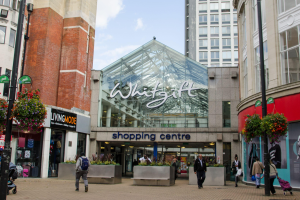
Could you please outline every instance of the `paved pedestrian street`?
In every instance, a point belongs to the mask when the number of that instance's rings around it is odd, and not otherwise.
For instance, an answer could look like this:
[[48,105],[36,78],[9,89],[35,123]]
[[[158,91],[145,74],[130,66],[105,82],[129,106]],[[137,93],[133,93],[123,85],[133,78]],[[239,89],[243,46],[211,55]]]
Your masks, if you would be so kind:
[[90,184],[88,193],[84,193],[84,186],[81,182],[79,192],[75,192],[75,181],[58,180],[53,178],[47,179],[17,179],[15,182],[18,187],[18,190],[17,194],[12,194],[11,191],[7,199],[10,200],[28,199],[32,200],[36,199],[47,200],[58,199],[56,200],[93,199],[105,199],[138,200],[168,199],[177,200],[193,199],[210,200],[214,199],[219,200],[249,200],[256,199],[254,200],[277,199],[300,199],[300,192],[294,192],[293,196],[290,195],[284,196],[281,189],[276,190],[277,194],[269,197],[264,197],[264,189],[257,189],[253,186],[247,186],[240,183],[238,188],[235,188],[233,182],[227,182],[227,186],[207,186],[202,189],[198,189],[196,185],[188,185],[188,180],[177,180],[175,186],[168,187],[140,186],[136,186],[132,185],[132,180],[128,178],[123,178],[122,184],[111,185],[97,184]]

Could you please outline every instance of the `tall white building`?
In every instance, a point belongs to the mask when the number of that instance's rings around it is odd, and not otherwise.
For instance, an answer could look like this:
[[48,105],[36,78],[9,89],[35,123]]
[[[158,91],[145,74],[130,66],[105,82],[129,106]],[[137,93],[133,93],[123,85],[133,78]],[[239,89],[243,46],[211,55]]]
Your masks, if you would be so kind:
[[238,62],[238,48],[237,15],[236,9],[232,8],[232,0],[185,0],[185,55],[210,67],[214,67],[237,66]]

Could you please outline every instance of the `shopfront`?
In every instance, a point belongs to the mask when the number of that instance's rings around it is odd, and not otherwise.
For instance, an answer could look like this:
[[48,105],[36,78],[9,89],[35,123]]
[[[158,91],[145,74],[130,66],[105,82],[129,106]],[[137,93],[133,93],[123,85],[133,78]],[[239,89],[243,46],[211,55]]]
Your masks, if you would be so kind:
[[[209,80],[207,67],[179,53],[156,40],[152,40],[139,48],[100,71],[92,70],[91,126],[90,145],[90,154],[99,155],[99,159],[105,158],[112,153],[114,160],[123,166],[123,175],[132,176],[133,168],[142,156],[147,155],[151,160],[164,161],[170,161],[176,155],[181,163],[181,175],[187,177],[188,168],[200,153],[212,164],[220,163],[228,166],[228,171],[230,176],[230,166],[234,159],[234,154],[239,154],[240,144],[237,129],[237,117],[233,114],[230,105],[236,105],[239,100],[225,94],[216,99],[217,89],[216,80],[221,81],[224,73],[225,86],[230,88],[229,83],[234,87],[233,91],[238,93],[238,81],[228,74],[235,74],[237,69],[226,68],[218,70],[217,76]],[[208,99],[210,86],[214,94],[214,98]],[[209,104],[211,100],[213,113],[209,118]],[[223,115],[222,114],[222,104],[227,106]],[[218,111],[214,105],[219,104]],[[222,87],[218,91],[223,91]]]

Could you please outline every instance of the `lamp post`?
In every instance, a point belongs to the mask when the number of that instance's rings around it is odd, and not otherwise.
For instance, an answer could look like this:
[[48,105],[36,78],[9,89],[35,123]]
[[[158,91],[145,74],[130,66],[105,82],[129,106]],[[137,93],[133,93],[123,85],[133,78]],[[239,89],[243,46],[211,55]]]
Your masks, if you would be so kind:
[[[257,0],[258,18],[258,25],[259,39],[260,57],[260,61],[261,81],[262,101],[262,117],[265,117],[267,114],[266,93],[265,82],[264,57],[263,40],[262,26],[261,9],[261,0]],[[268,146],[268,140],[266,132],[264,132],[264,159],[265,171],[264,175],[265,179],[265,194],[266,196],[270,196],[270,181],[269,183],[270,177],[269,175],[270,171],[269,159]]]
[[17,78],[19,62],[21,44],[22,40],[22,37],[23,25],[26,0],[21,0],[20,5],[18,22],[16,39],[14,56],[12,72],[10,89],[9,96],[9,103],[7,115],[7,123],[5,135],[5,143],[1,164],[1,170],[0,193],[0,199],[2,200],[6,200],[7,191],[7,187],[9,172],[9,165],[11,157],[10,140],[11,140],[12,130],[12,119],[10,119],[11,113],[15,99],[16,90]]

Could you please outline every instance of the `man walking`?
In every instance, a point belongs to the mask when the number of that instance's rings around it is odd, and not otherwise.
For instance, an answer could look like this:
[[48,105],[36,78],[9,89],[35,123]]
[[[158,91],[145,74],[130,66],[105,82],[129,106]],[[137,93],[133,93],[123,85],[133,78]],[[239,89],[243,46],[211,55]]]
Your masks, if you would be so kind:
[[203,158],[202,160],[202,154],[199,154],[198,157],[199,158],[195,160],[194,168],[194,172],[197,176],[198,182],[198,189],[204,188],[203,187],[203,183],[205,179],[206,165],[205,161],[204,160]]
[[236,153],[235,158],[235,160],[232,164],[233,175],[235,175],[235,187],[238,187],[237,182],[238,184],[239,175],[241,174],[237,174],[238,170],[241,169],[241,164],[239,160],[238,162],[238,157]]
[[85,192],[88,192],[88,181],[87,179],[88,169],[90,165],[90,162],[83,152],[81,153],[81,157],[78,158],[76,165],[76,181],[75,185],[76,189],[75,191],[79,191],[79,182],[81,176],[84,181],[85,187]]

